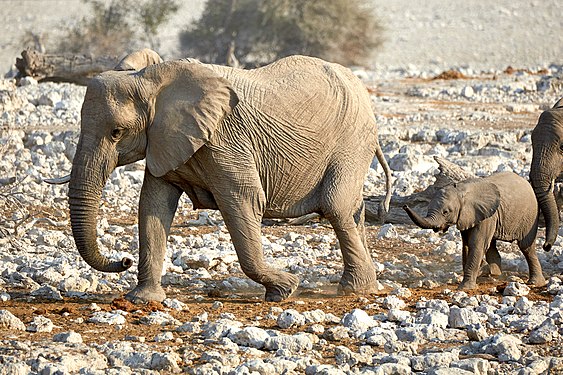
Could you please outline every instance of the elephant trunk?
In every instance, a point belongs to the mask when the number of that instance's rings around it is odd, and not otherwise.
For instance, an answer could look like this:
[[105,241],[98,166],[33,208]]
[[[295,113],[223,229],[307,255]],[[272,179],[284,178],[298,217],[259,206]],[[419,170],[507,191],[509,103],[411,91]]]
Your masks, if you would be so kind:
[[423,217],[418,214],[407,205],[406,204],[403,208],[414,223],[418,226],[424,229],[430,229],[437,230],[441,229],[441,225],[439,224],[434,220],[428,217]]
[[98,178],[93,177],[99,174],[99,169],[95,168],[83,168],[83,158],[79,156],[74,159],[69,188],[69,199],[70,215],[72,231],[76,246],[83,259],[92,267],[97,270],[104,272],[121,272],[129,268],[132,264],[132,260],[128,258],[124,258],[120,261],[113,261],[101,254],[96,240],[97,230],[96,232],[98,210],[103,186],[109,175]]
[[544,217],[546,229],[546,238],[543,246],[544,250],[549,251],[556,240],[560,224],[559,213],[555,197],[553,193],[553,187],[554,179],[540,172],[539,167],[532,163],[530,178],[540,209]]

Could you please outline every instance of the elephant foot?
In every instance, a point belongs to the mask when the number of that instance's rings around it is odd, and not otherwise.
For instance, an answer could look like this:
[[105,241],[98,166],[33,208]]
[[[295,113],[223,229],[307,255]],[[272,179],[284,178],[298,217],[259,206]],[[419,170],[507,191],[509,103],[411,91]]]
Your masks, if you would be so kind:
[[152,301],[161,302],[167,297],[162,287],[159,285],[150,287],[146,286],[138,286],[131,291],[125,295],[125,298],[135,304],[143,304]]
[[280,302],[289,297],[297,288],[299,284],[299,278],[291,273],[280,272],[276,275],[276,283],[272,284],[264,285],[266,289],[265,298],[265,302]]
[[459,284],[458,289],[459,290],[471,290],[476,288],[477,287],[477,283],[474,281],[463,281]]
[[544,275],[533,275],[535,276],[531,276],[528,281],[527,284],[532,285],[538,287],[544,286],[548,283],[547,282],[543,276]]
[[354,273],[350,272],[344,272],[338,286],[338,294],[344,295],[359,294],[357,295],[368,294],[373,294],[378,292],[378,287],[376,273],[374,268],[367,269],[361,272],[357,270]]

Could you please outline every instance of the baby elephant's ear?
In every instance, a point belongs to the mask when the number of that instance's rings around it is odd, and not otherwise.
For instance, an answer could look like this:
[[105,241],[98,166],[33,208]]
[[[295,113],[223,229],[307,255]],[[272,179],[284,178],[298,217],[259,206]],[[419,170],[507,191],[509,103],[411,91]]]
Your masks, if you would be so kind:
[[464,185],[464,190],[459,217],[456,225],[459,230],[463,231],[473,227],[483,220],[492,216],[497,210],[500,204],[500,192],[498,188],[495,184],[485,181],[476,179],[471,182]]

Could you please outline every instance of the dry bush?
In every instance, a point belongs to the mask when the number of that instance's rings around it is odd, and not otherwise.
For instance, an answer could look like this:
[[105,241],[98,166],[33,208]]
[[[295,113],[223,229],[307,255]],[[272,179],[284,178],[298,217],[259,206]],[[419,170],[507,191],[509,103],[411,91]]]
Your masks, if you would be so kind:
[[251,66],[262,65],[287,55],[300,54],[314,56],[346,65],[368,65],[374,52],[382,43],[382,28],[375,14],[373,7],[363,0],[320,0],[316,1],[298,0],[274,0],[265,2],[258,0],[208,0],[201,17],[180,34],[181,45],[184,55],[199,58],[203,61],[222,64],[232,64],[238,61],[244,65]]
[[101,0],[82,0],[91,6],[90,16],[83,19],[76,25],[68,29],[66,33],[56,48],[57,52],[67,52],[89,54],[97,56],[106,55],[118,56],[142,47],[148,46],[154,49],[158,48],[156,35],[159,27],[166,22],[178,9],[177,0],[146,0],[142,1],[122,0],[113,0],[109,2]]

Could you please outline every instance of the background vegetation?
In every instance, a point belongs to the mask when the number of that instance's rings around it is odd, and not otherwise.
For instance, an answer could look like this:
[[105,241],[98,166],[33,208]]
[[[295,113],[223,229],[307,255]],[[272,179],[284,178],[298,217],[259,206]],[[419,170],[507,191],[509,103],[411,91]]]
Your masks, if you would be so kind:
[[113,0],[109,2],[101,0],[82,0],[91,6],[92,12],[90,16],[83,19],[74,26],[67,30],[66,34],[55,48],[59,52],[85,53],[95,55],[122,55],[142,47],[148,47],[158,50],[158,41],[156,37],[159,27],[165,23],[178,9],[177,0]]
[[[197,58],[205,62],[250,67],[263,65],[285,56],[296,54],[315,56],[346,65],[367,65],[382,42],[382,29],[371,3],[366,0],[207,0],[200,18],[182,30],[178,30],[180,45],[179,56]],[[179,0],[82,0],[92,8],[89,15],[64,31],[63,36],[48,48],[44,48],[45,36],[27,32],[24,42],[43,52],[84,54],[121,56],[134,50],[147,46],[155,50],[159,50],[158,30],[179,10]]]
[[360,0],[273,0],[269,1],[253,0],[208,0],[201,17],[180,34],[181,47],[184,55],[197,57],[207,62],[234,65],[238,63],[247,66],[263,65],[282,57],[294,54],[301,54],[315,56],[346,65],[359,65],[367,63],[382,42],[381,34],[382,28],[369,2]]

